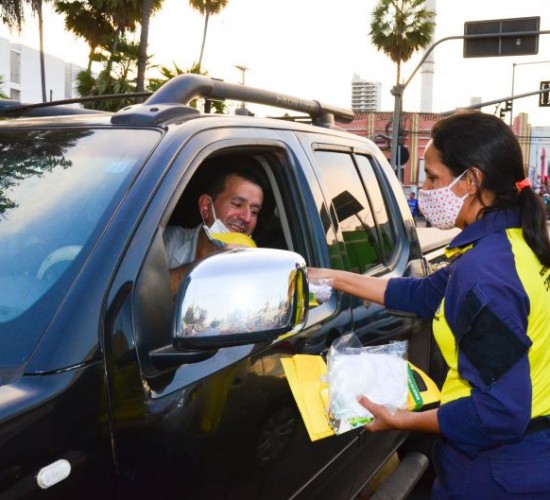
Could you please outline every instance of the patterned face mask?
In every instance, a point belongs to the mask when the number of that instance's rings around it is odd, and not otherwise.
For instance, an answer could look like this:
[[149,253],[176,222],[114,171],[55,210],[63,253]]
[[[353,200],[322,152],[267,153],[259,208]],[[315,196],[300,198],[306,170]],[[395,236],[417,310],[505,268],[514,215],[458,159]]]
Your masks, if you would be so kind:
[[465,171],[447,186],[442,188],[429,190],[419,189],[419,206],[420,210],[426,219],[430,222],[432,226],[441,229],[452,229],[455,225],[456,219],[463,205],[465,198],[469,196],[469,193],[461,197],[457,196],[451,189],[462,177],[467,172]]

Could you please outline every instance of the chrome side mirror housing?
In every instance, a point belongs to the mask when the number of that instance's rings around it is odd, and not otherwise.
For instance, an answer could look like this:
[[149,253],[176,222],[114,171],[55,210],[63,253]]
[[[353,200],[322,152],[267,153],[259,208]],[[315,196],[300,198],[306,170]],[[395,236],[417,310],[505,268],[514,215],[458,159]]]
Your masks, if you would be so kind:
[[243,248],[230,250],[214,254],[197,263],[185,278],[177,296],[172,343],[177,350],[216,349],[275,340],[281,336],[291,335],[301,330],[306,323],[308,290],[305,261],[299,254],[284,250],[256,248]]

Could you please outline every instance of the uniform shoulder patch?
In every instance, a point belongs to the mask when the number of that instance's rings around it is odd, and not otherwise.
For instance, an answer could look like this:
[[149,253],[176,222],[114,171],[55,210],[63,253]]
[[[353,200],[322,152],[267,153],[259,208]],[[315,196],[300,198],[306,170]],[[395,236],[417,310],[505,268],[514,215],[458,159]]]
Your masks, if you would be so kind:
[[473,366],[477,369],[483,382],[488,386],[494,383],[516,363],[529,350],[529,345],[519,339],[509,326],[489,308],[487,297],[479,289],[475,288],[468,292],[459,310],[456,331],[456,338],[460,349]]

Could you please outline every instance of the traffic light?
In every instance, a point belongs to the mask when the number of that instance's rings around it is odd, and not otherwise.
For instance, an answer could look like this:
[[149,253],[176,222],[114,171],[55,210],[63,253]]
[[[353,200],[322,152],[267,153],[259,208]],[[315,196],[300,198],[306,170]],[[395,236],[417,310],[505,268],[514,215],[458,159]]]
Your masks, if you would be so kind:
[[540,84],[540,90],[547,90],[539,95],[539,107],[550,107],[550,81],[541,81]]
[[501,119],[503,119],[506,113],[512,111],[512,100],[510,99],[508,100],[506,100],[505,103],[504,107],[500,109],[499,115]]

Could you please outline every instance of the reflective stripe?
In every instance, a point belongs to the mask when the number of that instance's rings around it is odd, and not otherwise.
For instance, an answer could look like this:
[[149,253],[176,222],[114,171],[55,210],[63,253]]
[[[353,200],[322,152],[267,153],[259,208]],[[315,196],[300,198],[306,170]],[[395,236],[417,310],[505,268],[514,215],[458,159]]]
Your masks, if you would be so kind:
[[523,237],[521,229],[516,228],[505,231],[511,244],[513,254],[515,259],[517,272],[523,286],[529,298],[530,308],[527,333],[533,344],[529,351],[533,395],[532,418],[550,414],[550,359],[550,288],[548,284],[550,280],[550,268],[544,268],[528,246]]
[[433,326],[433,331],[434,337],[449,368],[446,378],[441,391],[441,405],[459,398],[469,396],[471,392],[471,387],[468,382],[462,379],[458,371],[458,351],[455,338],[445,317],[444,312],[445,299],[443,299],[434,317]]

